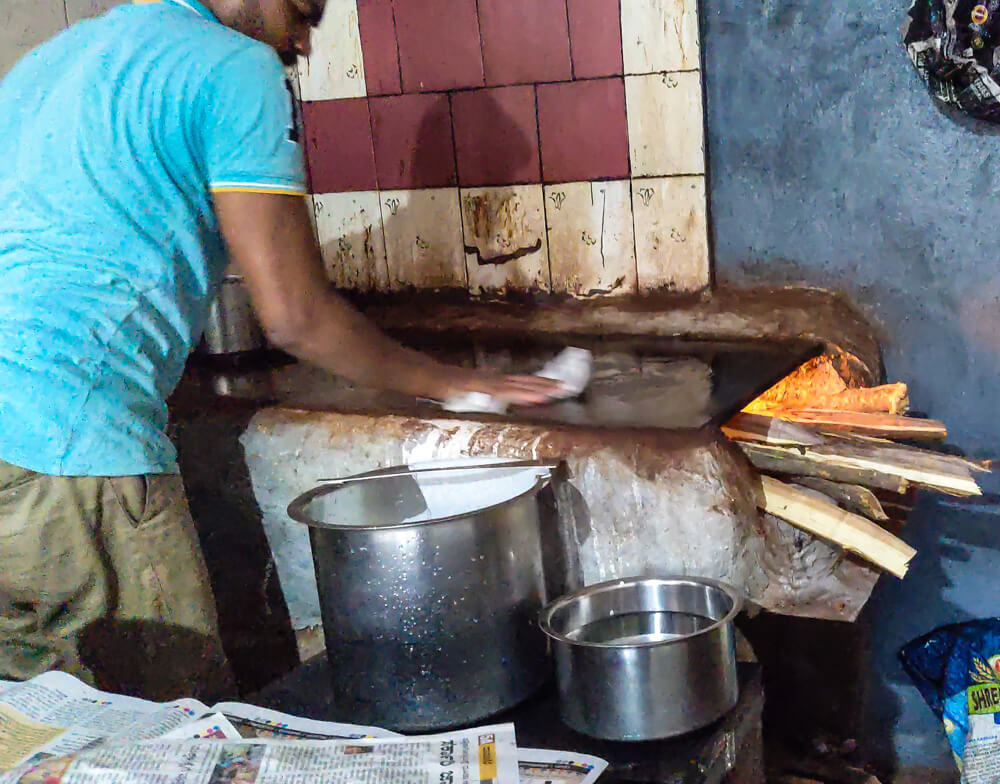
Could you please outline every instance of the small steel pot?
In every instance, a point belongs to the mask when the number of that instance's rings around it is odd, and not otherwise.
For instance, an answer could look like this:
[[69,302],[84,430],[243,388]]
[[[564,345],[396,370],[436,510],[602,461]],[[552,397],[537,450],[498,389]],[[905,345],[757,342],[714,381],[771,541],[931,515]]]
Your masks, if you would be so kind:
[[268,343],[253,308],[250,297],[242,277],[228,274],[222,281],[218,292],[210,307],[203,338],[199,346],[200,353],[213,356],[230,355],[254,351],[265,348]]
[[710,724],[736,705],[738,694],[733,621],[742,608],[742,599],[732,587],[713,580],[693,577],[644,578],[638,577],[597,584],[556,600],[541,613],[541,627],[551,641],[556,668],[562,718],[573,729],[596,738],[634,741],[659,739],[679,735]]

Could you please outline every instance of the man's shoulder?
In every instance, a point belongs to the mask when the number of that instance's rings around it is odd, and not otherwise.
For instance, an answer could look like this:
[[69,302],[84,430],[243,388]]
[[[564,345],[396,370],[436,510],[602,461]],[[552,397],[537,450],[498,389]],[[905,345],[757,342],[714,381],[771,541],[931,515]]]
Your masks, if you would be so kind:
[[116,21],[108,14],[110,24],[121,24],[130,29],[136,37],[135,46],[154,39],[160,47],[169,46],[178,55],[182,55],[192,67],[209,70],[222,66],[267,68],[280,70],[282,66],[276,52],[269,46],[187,8],[180,2],[143,2],[126,9]]

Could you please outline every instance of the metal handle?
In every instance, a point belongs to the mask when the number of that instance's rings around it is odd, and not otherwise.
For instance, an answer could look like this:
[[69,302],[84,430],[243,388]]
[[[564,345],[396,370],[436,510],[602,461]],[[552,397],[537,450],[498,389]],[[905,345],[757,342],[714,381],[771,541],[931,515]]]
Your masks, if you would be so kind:
[[414,475],[434,472],[491,469],[526,468],[532,467],[545,468],[551,471],[558,466],[558,462],[531,460],[518,460],[509,462],[495,463],[481,463],[468,465],[419,468],[402,467],[387,469],[381,469],[368,475],[361,475],[343,478],[323,478],[316,480],[320,483],[326,483],[347,484],[389,477]]

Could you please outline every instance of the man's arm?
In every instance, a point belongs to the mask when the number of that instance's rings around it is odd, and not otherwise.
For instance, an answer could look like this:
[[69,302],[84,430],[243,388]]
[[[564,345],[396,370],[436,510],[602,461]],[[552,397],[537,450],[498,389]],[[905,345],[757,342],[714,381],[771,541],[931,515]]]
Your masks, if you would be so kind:
[[332,290],[328,282],[303,197],[239,192],[221,192],[214,195],[216,213],[231,256],[245,280],[258,315],[270,341],[292,354],[360,384],[441,400],[465,392],[480,391],[513,403],[528,404],[544,402],[559,390],[558,382],[527,376],[500,376],[438,363],[430,357],[404,347],[384,335],[366,318]]

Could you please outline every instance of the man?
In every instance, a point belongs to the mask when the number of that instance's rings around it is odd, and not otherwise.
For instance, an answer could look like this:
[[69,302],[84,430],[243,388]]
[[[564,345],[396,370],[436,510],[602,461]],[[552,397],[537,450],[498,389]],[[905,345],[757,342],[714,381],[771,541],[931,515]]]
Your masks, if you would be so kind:
[[442,365],[390,341],[328,288],[305,204],[305,177],[281,62],[309,52],[309,34],[322,15],[324,0],[156,0],[117,8],[102,17],[73,26],[23,59],[0,85],[0,411],[0,678],[23,679],[56,667],[107,686],[164,698],[225,683],[213,600],[175,463],[174,449],[165,435],[166,398],[176,384],[225,267],[232,261],[241,271],[270,340],[301,358],[361,383],[435,399],[477,390],[521,404],[540,403],[556,390],[554,382],[518,377],[498,377]]

